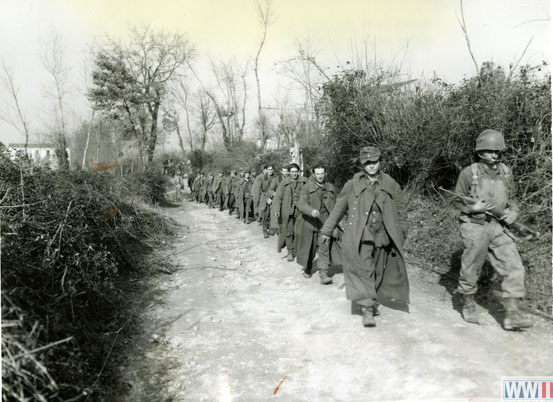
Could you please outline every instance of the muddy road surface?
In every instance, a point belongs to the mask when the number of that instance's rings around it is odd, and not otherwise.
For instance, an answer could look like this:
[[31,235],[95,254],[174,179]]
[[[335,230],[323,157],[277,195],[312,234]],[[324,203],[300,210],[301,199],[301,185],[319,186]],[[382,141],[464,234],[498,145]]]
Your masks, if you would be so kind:
[[439,278],[409,265],[411,289],[411,307],[408,313],[381,307],[376,328],[363,328],[360,316],[351,314],[351,304],[346,300],[342,274],[335,275],[333,285],[321,286],[316,275],[309,279],[302,277],[300,266],[286,261],[285,252],[276,254],[276,237],[264,239],[257,222],[245,226],[232,215],[185,200],[180,206],[163,210],[180,224],[179,232],[168,249],[160,252],[165,259],[174,261],[176,270],[148,280],[140,331],[132,341],[134,346],[119,369],[124,391],[117,396],[118,401],[406,401],[416,400],[451,401],[478,401],[501,400],[501,376],[553,376],[553,324],[536,316],[536,326],[527,332],[507,332],[500,327],[501,316],[493,315],[481,308],[483,325],[466,324],[455,309],[451,294],[439,282]]

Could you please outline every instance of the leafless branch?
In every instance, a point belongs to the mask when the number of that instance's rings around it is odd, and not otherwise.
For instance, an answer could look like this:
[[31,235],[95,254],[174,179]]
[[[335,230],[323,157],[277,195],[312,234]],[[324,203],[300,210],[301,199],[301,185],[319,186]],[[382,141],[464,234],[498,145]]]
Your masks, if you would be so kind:
[[480,75],[479,66],[477,62],[473,53],[470,41],[467,30],[466,22],[465,21],[463,5],[463,0],[459,0],[460,4],[461,20],[457,17],[457,19],[464,34],[467,45],[468,50],[475,67],[477,76],[478,75]]
[[27,149],[29,138],[29,126],[28,121],[21,108],[19,97],[19,88],[15,82],[14,71],[8,67],[4,60],[2,63],[2,71],[0,77],[0,83],[8,93],[13,103],[12,108],[15,110],[18,117],[15,121],[7,115],[0,114],[0,118],[10,124],[22,134],[25,135],[25,153],[27,153]]
[[528,42],[521,55],[515,64],[511,68],[508,76],[508,80],[510,79],[526,53],[533,39],[533,36]]

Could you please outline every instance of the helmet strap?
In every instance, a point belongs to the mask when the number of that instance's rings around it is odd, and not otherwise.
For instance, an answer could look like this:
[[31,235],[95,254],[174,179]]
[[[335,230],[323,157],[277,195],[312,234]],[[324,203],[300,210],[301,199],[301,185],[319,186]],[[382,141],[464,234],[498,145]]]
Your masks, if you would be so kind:
[[501,152],[499,150],[497,159],[493,159],[488,157],[483,156],[480,151],[477,153],[480,159],[481,160],[490,165],[495,165],[500,162],[499,161],[501,156]]

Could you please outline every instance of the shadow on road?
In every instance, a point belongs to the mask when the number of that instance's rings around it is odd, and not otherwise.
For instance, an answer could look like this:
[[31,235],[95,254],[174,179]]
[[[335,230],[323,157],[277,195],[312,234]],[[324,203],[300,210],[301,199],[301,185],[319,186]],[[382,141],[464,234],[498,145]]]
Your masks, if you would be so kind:
[[[495,275],[492,267],[486,262],[482,270],[478,284],[478,290],[475,296],[476,303],[482,307],[501,325],[503,320],[504,310],[501,300],[501,289],[500,284]],[[461,258],[463,249],[459,249],[452,254],[450,261],[450,268],[448,272],[440,274],[439,284],[444,287],[451,296],[452,306],[454,310],[461,314],[463,305],[463,298],[461,294],[457,293],[457,289],[461,264]]]

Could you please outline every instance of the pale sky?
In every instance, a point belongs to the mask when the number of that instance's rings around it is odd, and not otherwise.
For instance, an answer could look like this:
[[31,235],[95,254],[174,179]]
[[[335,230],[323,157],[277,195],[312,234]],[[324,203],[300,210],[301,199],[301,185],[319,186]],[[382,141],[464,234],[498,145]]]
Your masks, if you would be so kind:
[[[71,101],[76,119],[86,116],[86,104],[82,95],[83,58],[89,42],[106,34],[118,38],[123,37],[129,24],[146,23],[158,28],[183,32],[196,47],[200,63],[208,57],[252,59],[260,37],[260,29],[256,16],[254,0],[93,0],[0,0],[0,57],[11,67],[15,69],[23,106],[29,116],[32,132],[40,131],[47,108],[41,90],[45,77],[38,53],[39,38],[54,28],[63,35],[75,85]],[[274,62],[295,56],[295,39],[310,36],[320,50],[319,62],[332,73],[338,64],[352,59],[352,47],[362,48],[362,42],[368,40],[371,54],[386,64],[406,51],[403,72],[414,77],[437,75],[452,83],[475,73],[458,21],[459,0],[273,0],[277,20],[269,29],[266,45],[261,58],[264,101],[270,105],[280,79],[272,68]],[[464,0],[465,18],[477,62],[492,61],[508,70],[508,65],[519,58],[528,41],[533,39],[521,63],[537,64],[543,60],[550,61],[551,33],[549,0]],[[0,121],[0,142],[23,142],[23,138],[8,125]],[[250,103],[255,103],[252,80]]]

